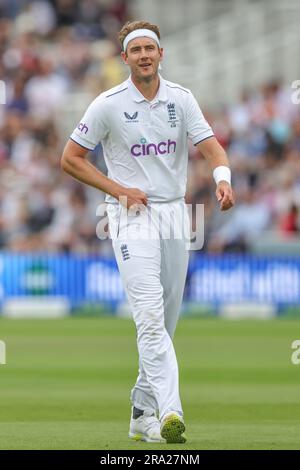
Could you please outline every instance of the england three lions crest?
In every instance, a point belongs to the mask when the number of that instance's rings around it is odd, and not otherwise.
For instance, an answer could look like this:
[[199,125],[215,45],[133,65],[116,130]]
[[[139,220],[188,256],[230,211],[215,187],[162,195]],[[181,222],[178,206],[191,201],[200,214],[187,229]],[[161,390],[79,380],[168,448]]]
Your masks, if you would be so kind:
[[168,123],[170,123],[170,127],[176,127],[178,121],[176,113],[176,108],[175,103],[171,102],[167,104],[168,118]]

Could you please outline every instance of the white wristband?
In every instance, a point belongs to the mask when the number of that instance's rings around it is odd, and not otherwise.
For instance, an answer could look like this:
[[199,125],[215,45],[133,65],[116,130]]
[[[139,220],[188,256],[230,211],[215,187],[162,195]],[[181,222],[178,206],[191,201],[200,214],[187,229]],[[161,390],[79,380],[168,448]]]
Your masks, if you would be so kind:
[[213,171],[213,176],[216,183],[217,184],[221,181],[225,181],[231,184],[231,171],[229,167],[225,166],[217,166]]

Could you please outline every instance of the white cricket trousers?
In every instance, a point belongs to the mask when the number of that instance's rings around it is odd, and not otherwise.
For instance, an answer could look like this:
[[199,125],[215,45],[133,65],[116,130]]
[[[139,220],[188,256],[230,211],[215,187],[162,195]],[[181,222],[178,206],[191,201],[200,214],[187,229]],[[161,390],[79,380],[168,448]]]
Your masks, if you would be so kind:
[[142,410],[148,409],[158,411],[160,420],[168,411],[174,411],[183,416],[183,412],[179,392],[179,379],[177,359],[172,341],[180,312],[188,265],[189,243],[184,234],[189,234],[189,219],[184,199],[167,203],[149,203],[146,209],[130,216],[128,210],[119,204],[109,204],[107,208],[110,232],[117,263],[136,327],[139,358],[139,373],[136,383],[131,392],[131,404]]

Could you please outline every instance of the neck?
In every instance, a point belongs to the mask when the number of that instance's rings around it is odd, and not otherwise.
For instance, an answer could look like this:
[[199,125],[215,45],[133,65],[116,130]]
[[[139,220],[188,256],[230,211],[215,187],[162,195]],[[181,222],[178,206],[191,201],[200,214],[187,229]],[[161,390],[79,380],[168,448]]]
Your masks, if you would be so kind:
[[148,80],[143,79],[141,80],[135,77],[131,77],[132,81],[136,87],[141,93],[148,101],[152,101],[155,97],[157,94],[159,88],[160,82],[158,74],[154,77],[152,77]]

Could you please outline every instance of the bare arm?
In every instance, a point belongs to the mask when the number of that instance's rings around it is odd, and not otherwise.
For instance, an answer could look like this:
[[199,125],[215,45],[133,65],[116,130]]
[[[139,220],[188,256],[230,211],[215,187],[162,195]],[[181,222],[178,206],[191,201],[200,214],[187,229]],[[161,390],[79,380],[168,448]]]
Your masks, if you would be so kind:
[[142,204],[147,205],[147,197],[145,193],[135,188],[126,188],[117,183],[106,176],[91,163],[88,161],[87,157],[89,150],[83,147],[71,140],[69,140],[66,145],[61,158],[61,166],[62,170],[69,174],[79,181],[96,188],[112,196],[118,200],[121,197],[127,197],[126,207],[128,208],[134,204]]
[[[219,166],[225,166],[229,167],[229,163],[228,158],[224,149],[219,143],[215,137],[211,137],[204,140],[197,145],[198,149],[208,162],[212,170],[213,170]],[[234,205],[235,201],[233,189],[229,183],[225,181],[220,181],[217,186],[216,193],[216,197],[220,204],[220,208],[222,211],[230,209]]]

